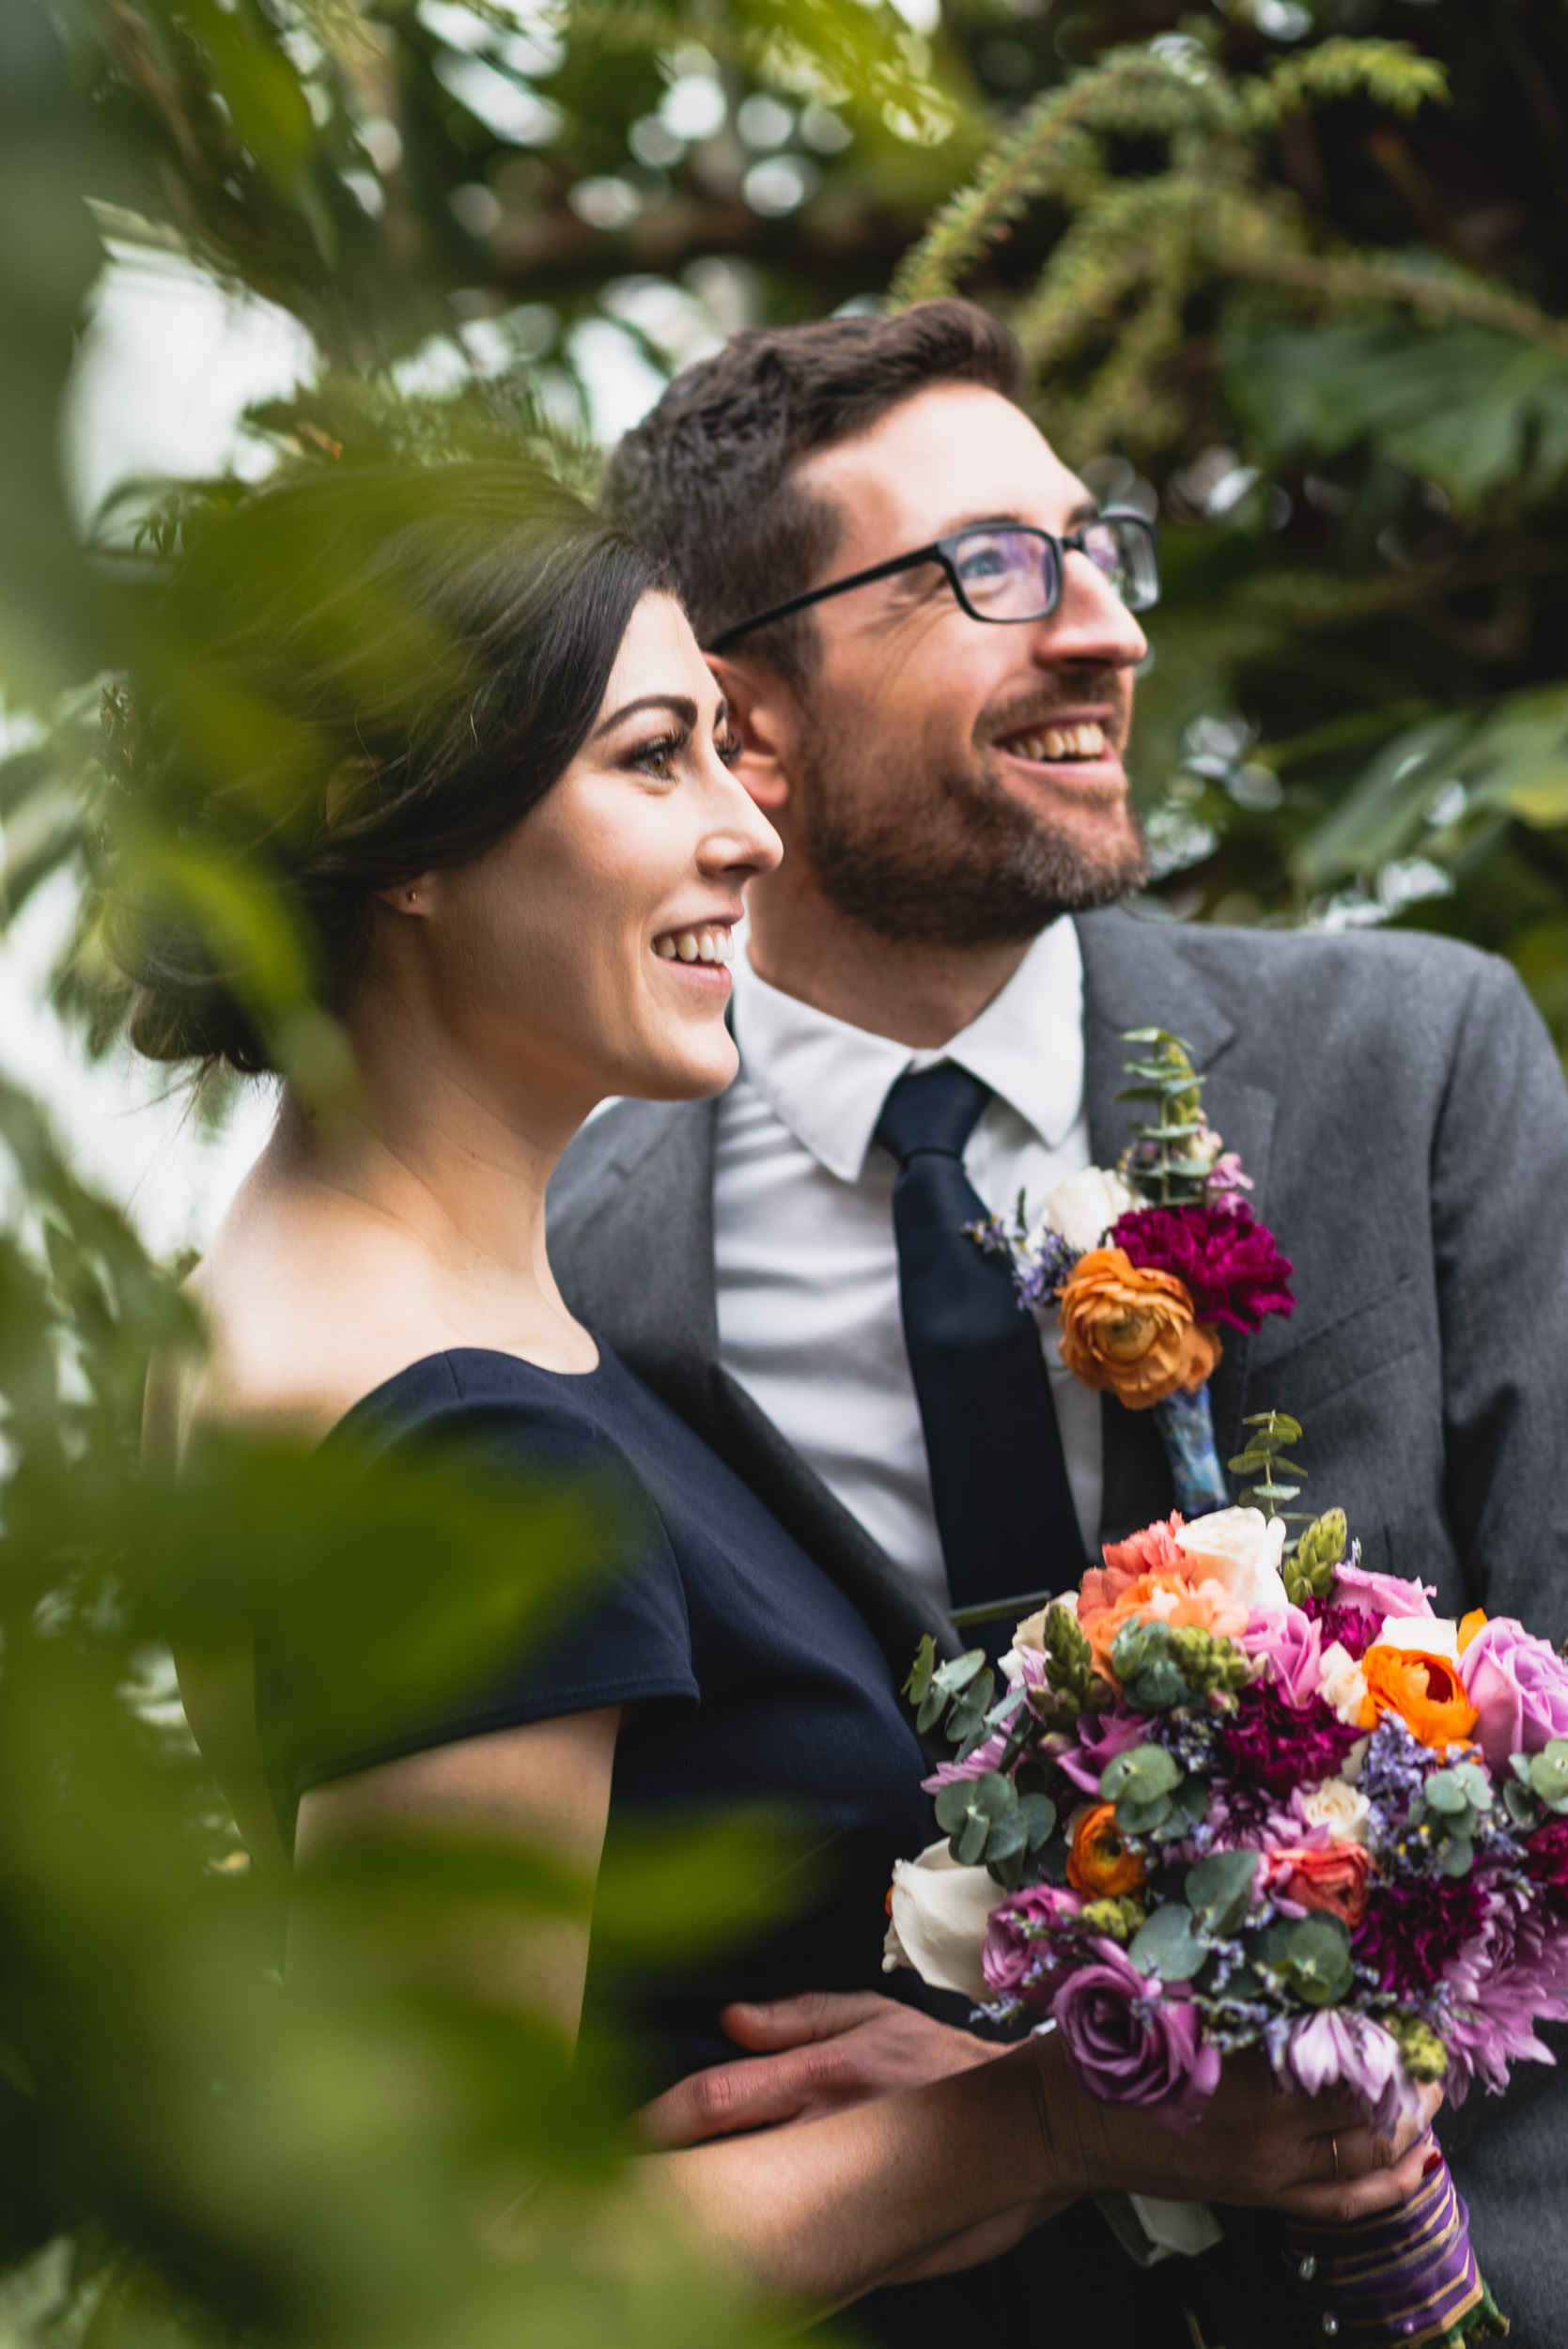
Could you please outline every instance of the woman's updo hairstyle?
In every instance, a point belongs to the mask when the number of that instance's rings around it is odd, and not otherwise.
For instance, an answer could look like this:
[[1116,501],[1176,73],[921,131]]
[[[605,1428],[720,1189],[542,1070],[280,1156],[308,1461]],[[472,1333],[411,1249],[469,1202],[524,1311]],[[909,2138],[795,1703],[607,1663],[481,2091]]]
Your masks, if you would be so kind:
[[340,1005],[365,958],[375,892],[476,858],[505,835],[560,776],[588,737],[633,609],[649,590],[675,592],[660,565],[569,491],[521,462],[465,461],[425,467],[349,468],[262,492],[195,532],[163,601],[131,692],[108,696],[111,873],[105,897],[104,943],[133,988],[129,1034],[143,1054],[261,1072],[275,1066],[256,1015],[259,942],[213,952],[211,921],[197,922],[167,881],[169,843],[210,874],[240,867],[271,884],[311,961],[313,992],[330,1010]]

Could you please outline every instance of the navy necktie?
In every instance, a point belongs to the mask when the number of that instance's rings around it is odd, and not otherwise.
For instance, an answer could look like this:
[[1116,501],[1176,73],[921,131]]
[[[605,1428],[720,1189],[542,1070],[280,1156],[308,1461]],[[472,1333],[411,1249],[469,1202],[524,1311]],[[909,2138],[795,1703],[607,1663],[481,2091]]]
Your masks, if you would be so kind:
[[[893,1201],[903,1324],[924,1436],[936,1513],[955,1614],[1073,1586],[1085,1563],[1036,1323],[1019,1308],[1006,1261],[984,1252],[964,1228],[987,1213],[963,1170],[962,1151],[990,1096],[990,1088],[956,1066],[946,1064],[899,1079],[885,1102],[874,1137],[899,1162]],[[1002,1645],[1013,1624],[998,1616]]]

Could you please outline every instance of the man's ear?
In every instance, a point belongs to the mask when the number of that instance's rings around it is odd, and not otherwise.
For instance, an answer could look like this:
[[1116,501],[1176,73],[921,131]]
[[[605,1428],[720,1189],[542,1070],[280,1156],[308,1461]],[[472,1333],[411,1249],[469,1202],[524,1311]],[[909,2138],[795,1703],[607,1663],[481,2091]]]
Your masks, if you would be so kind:
[[755,803],[764,813],[775,817],[789,798],[792,752],[798,721],[792,691],[767,664],[708,655],[708,665],[726,699],[731,720],[743,744],[734,770]]

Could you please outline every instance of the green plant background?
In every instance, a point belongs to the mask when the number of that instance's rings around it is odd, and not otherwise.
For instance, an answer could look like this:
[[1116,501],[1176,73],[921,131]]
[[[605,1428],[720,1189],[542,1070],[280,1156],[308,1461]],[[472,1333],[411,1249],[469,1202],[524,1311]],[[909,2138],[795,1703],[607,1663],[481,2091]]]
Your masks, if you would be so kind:
[[[100,753],[103,691],[148,644],[147,586],[193,521],[241,485],[129,484],[84,542],[61,484],[59,411],[85,304],[110,247],[179,257],[290,312],[319,353],[314,377],[252,420],[278,469],[523,447],[592,483],[584,332],[609,325],[660,374],[726,327],[961,288],[1010,317],[1028,353],[1039,421],[1096,490],[1159,514],[1169,584],[1141,687],[1135,765],[1163,910],[1179,920],[1421,924],[1508,955],[1568,1049],[1568,19],[1555,0],[0,0],[0,804],[5,923],[62,873],[82,886],[84,913],[53,986],[65,1015],[110,1051],[123,1004],[100,946],[90,891],[107,836],[215,935],[258,947],[263,1018],[297,1083],[329,1097],[342,1062],[263,877],[197,853],[173,822],[128,833]],[[427,1997],[314,2003],[279,1991],[280,1912],[183,1732],[164,1641],[237,1626],[282,1562],[413,1594],[439,1554],[451,1668],[501,1605],[571,1590],[613,1549],[586,1496],[538,1496],[521,1541],[481,1497],[387,1489],[368,1517],[303,1457],[225,1452],[177,1493],[137,1471],[138,1395],[147,1350],[184,1326],[171,1273],[70,1171],[36,1100],[2,1088],[0,1633],[0,2342],[188,2343],[761,2341],[783,2322],[640,2220],[618,2162],[635,2050],[596,2046],[577,2065],[540,2025]],[[758,1823],[709,1821],[656,1852],[614,1910],[629,1966],[717,1930],[711,1885],[766,1913],[768,1836]],[[568,1906],[584,1895],[539,1860],[405,1851],[346,1899]],[[502,2256],[470,2220],[501,2178],[544,2179],[551,2245]],[[360,1667],[366,1703],[424,1657],[389,1634]]]

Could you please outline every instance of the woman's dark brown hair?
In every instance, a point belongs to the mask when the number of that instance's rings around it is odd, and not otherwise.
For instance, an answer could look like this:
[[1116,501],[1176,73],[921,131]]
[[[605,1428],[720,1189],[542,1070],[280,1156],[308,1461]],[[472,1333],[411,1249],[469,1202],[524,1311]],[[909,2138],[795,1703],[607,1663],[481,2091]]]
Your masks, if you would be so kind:
[[243,947],[215,951],[222,925],[195,919],[134,844],[138,835],[188,848],[210,874],[241,867],[270,883],[311,960],[314,991],[329,1008],[339,1005],[364,962],[375,891],[476,858],[507,833],[559,777],[587,737],[635,604],[670,583],[659,563],[562,487],[520,463],[474,462],[346,470],[266,491],[200,528],[165,595],[115,738],[120,847],[106,896],[105,942],[134,988],[130,1034],[144,1054],[260,1071],[273,1066]]

